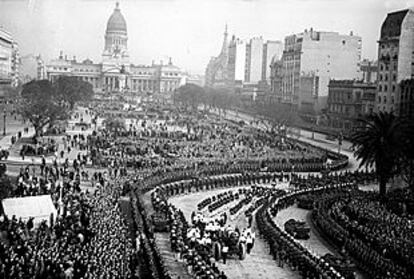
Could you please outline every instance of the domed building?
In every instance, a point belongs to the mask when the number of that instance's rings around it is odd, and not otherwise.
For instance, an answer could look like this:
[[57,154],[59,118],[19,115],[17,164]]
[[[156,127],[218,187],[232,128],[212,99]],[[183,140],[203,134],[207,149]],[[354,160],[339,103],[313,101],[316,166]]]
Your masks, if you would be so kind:
[[105,43],[103,55],[103,63],[107,70],[114,65],[129,65],[129,57],[127,49],[127,27],[126,22],[121,12],[119,7],[119,3],[117,3],[115,8],[107,23],[107,26],[105,34]]
[[76,57],[69,58],[61,52],[58,58],[51,61],[47,67],[47,76],[49,80],[54,81],[61,75],[75,76],[80,79],[91,83],[95,91],[104,93],[119,92],[146,93],[153,93],[172,92],[184,83],[183,74],[180,68],[172,64],[171,57],[166,65],[161,61],[158,65],[153,62],[151,66],[144,65],[138,65],[131,64],[127,44],[128,40],[127,27],[127,23],[122,13],[118,1],[115,7],[107,22],[104,38],[104,47],[102,55],[102,62],[98,64],[94,63],[89,59],[84,60],[83,62],[77,61]]

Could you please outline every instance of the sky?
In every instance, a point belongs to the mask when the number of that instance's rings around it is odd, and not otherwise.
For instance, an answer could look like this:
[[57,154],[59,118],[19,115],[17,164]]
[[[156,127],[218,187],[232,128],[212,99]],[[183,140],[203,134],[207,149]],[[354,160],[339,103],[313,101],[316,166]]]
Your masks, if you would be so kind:
[[[170,56],[174,64],[194,74],[203,74],[210,57],[218,55],[223,39],[224,25],[228,24],[229,34],[244,39],[261,36],[266,40],[284,40],[285,36],[301,32],[312,27],[318,31],[333,31],[345,34],[353,33],[362,37],[362,58],[377,59],[377,43],[381,24],[389,12],[414,6],[414,0],[119,0],[121,12],[126,19],[128,32],[128,48],[132,64],[151,64],[152,60],[166,62]],[[21,56],[29,54],[40,54],[46,62],[58,56],[61,49],[69,57],[76,56],[79,61],[88,57],[99,64],[104,45],[104,35],[107,21],[114,9],[116,0],[0,0],[0,25],[11,33],[19,45]]]

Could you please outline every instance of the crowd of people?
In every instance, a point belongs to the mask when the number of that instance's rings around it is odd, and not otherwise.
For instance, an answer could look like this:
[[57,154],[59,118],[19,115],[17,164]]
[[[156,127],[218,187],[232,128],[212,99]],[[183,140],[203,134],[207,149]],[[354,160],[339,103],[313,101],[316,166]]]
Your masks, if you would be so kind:
[[24,220],[2,216],[0,223],[0,230],[2,234],[0,263],[0,274],[7,278],[130,278],[132,274],[129,257],[133,254],[131,241],[127,237],[127,228],[116,205],[119,195],[118,182],[110,183],[102,181],[103,185],[99,184],[95,193],[83,193],[75,183],[68,182],[52,184],[49,191],[42,190],[42,193],[48,193],[53,197],[59,197],[57,202],[58,216],[50,216],[50,220],[35,225],[33,218]]
[[[134,278],[135,267],[131,264],[134,251],[132,242],[128,235],[128,228],[124,219],[121,214],[118,202],[125,176],[120,175],[108,177],[104,171],[90,171],[85,168],[86,158],[78,154],[77,158],[70,160],[66,157],[61,160],[53,160],[52,164],[46,164],[46,158],[42,157],[41,164],[22,167],[11,188],[8,198],[19,197],[23,198],[41,195],[49,195],[56,209],[56,216],[52,213],[47,219],[35,216],[25,219],[0,214],[0,278],[75,278]],[[83,140],[68,137],[68,145],[75,148]],[[85,182],[89,185],[86,189],[82,189]]]
[[[101,166],[109,166],[113,161],[138,171],[150,168],[153,170],[172,171],[189,167],[200,171],[206,168],[218,167],[230,171],[257,171],[261,170],[272,171],[317,171],[326,167],[328,158],[345,159],[341,156],[332,152],[313,147],[306,143],[291,139],[281,135],[274,131],[265,131],[231,122],[221,121],[217,116],[199,113],[191,115],[171,113],[169,120],[160,116],[153,119],[138,120],[133,118],[124,120],[124,126],[121,132],[112,132],[109,128],[93,134],[89,139],[89,144],[94,164]],[[102,118],[112,113],[103,113]],[[164,131],[169,135],[163,135]],[[137,113],[137,117],[142,115]]]
[[[127,118],[124,127],[119,130],[108,127],[98,127],[89,135],[79,134],[60,138],[61,153],[54,154],[55,160],[49,165],[44,157],[39,169],[35,167],[23,168],[17,178],[11,197],[50,195],[59,213],[36,225],[34,219],[22,220],[0,216],[0,278],[134,278],[140,274],[147,278],[172,279],[171,275],[157,245],[147,204],[142,202],[142,195],[153,189],[151,208],[167,217],[169,228],[169,240],[177,261],[184,263],[188,273],[195,278],[210,279],[223,279],[228,277],[220,270],[218,262],[226,263],[229,256],[236,255],[240,261],[253,250],[256,236],[252,226],[254,213],[260,234],[267,242],[270,252],[281,267],[287,264],[306,278],[342,278],[342,274],[323,259],[309,252],[282,229],[275,225],[272,218],[279,210],[292,204],[296,196],[313,191],[338,187],[355,188],[352,186],[376,180],[371,172],[353,172],[313,174],[297,174],[301,172],[317,172],[341,168],[348,163],[345,156],[289,138],[273,130],[266,131],[245,124],[219,120],[217,116],[201,113],[177,113],[170,107],[166,110],[160,108],[139,119],[144,113],[120,112],[120,107],[107,112],[103,104],[94,109],[100,113],[91,116],[97,123],[99,118],[113,118],[117,115]],[[320,202],[312,201],[316,225],[332,238],[362,262],[372,262],[368,267],[380,278],[408,278],[413,266],[411,223],[405,217],[392,214],[375,201],[363,203],[369,198],[351,199],[352,191],[336,191],[331,195],[322,196]],[[180,209],[168,202],[168,198],[177,195],[223,188],[224,193],[207,198],[197,205],[199,212],[192,214],[191,221],[187,220]],[[130,197],[133,225],[128,226],[121,213],[120,200],[121,194]],[[229,219],[244,211],[247,221],[246,228],[240,229],[229,224]],[[281,182],[289,182],[294,191],[293,195],[273,187]],[[75,150],[79,151],[77,158],[70,160],[66,156]],[[86,182],[91,183],[91,189],[87,191],[80,185]],[[235,186],[245,186],[244,190],[228,191]],[[103,171],[87,171],[92,166]],[[268,187],[254,186],[267,183]],[[84,121],[80,113],[76,118]],[[386,277],[378,276],[383,271]]]
[[294,270],[297,270],[303,278],[345,278],[340,272],[322,258],[312,253],[298,242],[288,233],[274,223],[273,218],[277,215],[279,211],[294,204],[297,197],[309,192],[320,191],[338,190],[343,187],[347,189],[353,184],[348,182],[342,181],[338,184],[326,184],[323,186],[298,189],[291,193],[287,194],[280,193],[271,197],[271,201],[259,209],[256,215],[256,219],[260,233],[264,238],[268,244],[269,250],[275,261],[277,261],[279,266],[284,267],[286,264]]
[[413,271],[412,239],[413,221],[408,218],[399,216],[389,211],[379,202],[375,196],[370,193],[364,193],[359,191],[356,191],[343,195],[320,196],[315,215],[316,224],[340,247],[348,254],[357,260],[360,265],[375,278],[411,278]]

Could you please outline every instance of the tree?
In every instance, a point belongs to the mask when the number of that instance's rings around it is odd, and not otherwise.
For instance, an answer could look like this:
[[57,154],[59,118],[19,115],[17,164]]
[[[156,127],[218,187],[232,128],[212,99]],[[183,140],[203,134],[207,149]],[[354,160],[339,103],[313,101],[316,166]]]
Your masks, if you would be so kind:
[[5,88],[4,92],[4,96],[8,104],[9,103],[16,103],[19,97],[19,93],[21,90],[21,85],[17,86],[19,87],[14,87],[10,86]]
[[403,134],[403,128],[402,121],[391,113],[381,112],[380,113],[372,115],[365,119],[361,120],[362,124],[354,133],[352,136],[352,140],[355,150],[356,157],[361,160],[360,166],[374,167],[379,181],[379,189],[381,198],[385,198],[386,192],[386,184],[394,175],[398,173],[400,165],[400,158],[402,157],[403,149],[401,146],[401,138]]
[[39,136],[45,126],[52,123],[57,120],[64,120],[68,118],[69,114],[68,107],[57,92],[51,82],[47,80],[35,80],[25,84],[21,93],[21,100],[18,109],[23,118],[28,119],[33,126],[36,132],[35,137]]
[[54,85],[57,92],[61,96],[62,100],[63,100],[69,104],[71,111],[77,102],[84,101],[88,101],[92,99],[94,94],[92,85],[88,82],[80,80],[76,77],[66,76],[60,76],[56,81]]
[[204,104],[208,105],[212,108],[219,109],[220,113],[233,108],[237,108],[242,106],[240,95],[233,92],[233,89],[227,87],[217,88],[207,87],[205,90],[205,94],[203,100]]
[[403,152],[403,156],[401,158],[401,174],[403,179],[407,184],[411,190],[411,193],[414,194],[414,118],[404,118],[403,121],[403,129],[402,127],[403,132],[401,142]]
[[187,106],[189,106],[194,110],[196,110],[201,103],[205,93],[203,88],[197,85],[193,84],[187,84],[178,88],[178,89],[175,96],[175,101],[181,102],[183,104]]
[[1,184],[0,191],[0,200],[7,198],[8,198],[13,191],[13,184],[12,184],[10,179],[9,176],[3,173],[0,177],[0,186]]

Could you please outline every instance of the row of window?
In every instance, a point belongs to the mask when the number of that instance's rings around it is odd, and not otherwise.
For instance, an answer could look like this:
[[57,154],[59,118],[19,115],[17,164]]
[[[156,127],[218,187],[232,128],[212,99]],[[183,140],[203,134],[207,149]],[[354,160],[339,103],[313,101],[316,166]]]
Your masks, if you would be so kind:
[[[164,76],[178,76],[178,73],[168,72],[164,73],[161,74]],[[135,72],[135,74],[142,75],[152,75],[155,73],[147,72]]]
[[[385,75],[380,74],[379,77],[379,81],[384,81],[382,80],[387,81],[388,81],[388,76],[389,78],[388,74],[383,74]],[[397,81],[397,76],[398,75],[394,74],[392,76],[392,81],[395,81],[393,82]]]
[[92,69],[85,69],[79,68],[81,69],[74,69],[75,71],[82,72],[96,72]]
[[[79,68],[81,69],[76,68],[74,69],[72,69],[76,72],[97,72],[95,71],[93,70],[95,69],[87,69]],[[52,66],[53,70],[60,71],[67,71],[70,69],[67,67],[53,67]]]
[[53,70],[66,71],[69,69],[66,67],[53,67]]
[[[377,108],[378,108],[378,111],[386,112],[387,110],[386,106],[382,106],[381,108],[380,104]],[[390,106],[390,111],[389,109],[390,112],[394,111],[394,107],[392,106]]]
[[412,103],[404,103],[400,105],[401,112],[400,110],[400,115],[413,115],[414,111],[414,104]]
[[[378,96],[378,103],[381,104],[383,100],[384,105],[385,104],[387,103],[387,96],[383,96],[383,98],[380,97],[382,96]],[[394,104],[394,96],[391,96],[391,104]]]
[[[378,88],[378,92],[388,92],[388,85],[386,84],[384,85],[379,85]],[[394,92],[396,92],[396,87],[397,89],[396,85],[393,84],[391,87],[391,91]]]
[[[380,63],[380,71],[389,71],[390,67],[390,65],[391,63],[384,63]],[[393,66],[392,69],[395,71],[397,71],[398,67],[397,63],[393,63],[392,62]]]
[[344,113],[348,115],[349,115],[350,111],[350,107],[348,106],[337,105],[335,104],[336,105],[331,105],[330,107],[330,111],[336,113]]
[[[77,72],[98,72],[93,69],[87,69],[79,68],[81,69],[75,68],[74,71]],[[65,67],[53,67],[53,70],[58,71],[68,71],[69,68]],[[161,74],[164,76],[178,76],[178,73],[170,72],[166,72]],[[144,75],[151,75],[154,73],[148,72],[135,72],[135,74]]]
[[384,47],[391,48],[391,51],[394,51],[395,48],[399,46],[395,44],[386,43],[388,44],[382,43],[381,45],[381,49],[382,49],[386,48]]
[[413,101],[414,99],[413,88],[410,88],[410,92],[406,91],[401,93],[401,101]]
[[118,39],[114,39],[112,40],[113,44],[119,45],[123,44],[121,45],[125,44],[125,40]]
[[178,76],[178,73],[167,72],[169,73],[165,72],[167,73],[163,73],[163,76]]

